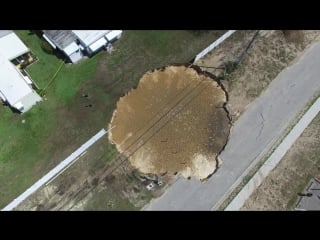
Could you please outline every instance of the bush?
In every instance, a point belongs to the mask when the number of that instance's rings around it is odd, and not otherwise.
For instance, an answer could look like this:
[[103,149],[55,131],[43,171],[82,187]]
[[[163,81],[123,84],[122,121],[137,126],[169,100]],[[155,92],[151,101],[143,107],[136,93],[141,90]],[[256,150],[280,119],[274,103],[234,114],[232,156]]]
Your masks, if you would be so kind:
[[224,65],[225,71],[228,75],[229,74],[235,70],[237,66],[237,62],[231,61],[226,62]]
[[285,38],[288,42],[290,42],[298,44],[303,42],[304,40],[304,35],[302,31],[300,30],[282,30],[283,33]]
[[49,54],[53,54],[54,50],[52,46],[44,39],[41,39],[41,47],[45,52]]
[[234,61],[227,61],[229,62],[225,62],[223,68],[224,69],[223,73],[218,76],[218,78],[222,79],[223,80],[229,80],[229,75],[238,67],[238,63]]

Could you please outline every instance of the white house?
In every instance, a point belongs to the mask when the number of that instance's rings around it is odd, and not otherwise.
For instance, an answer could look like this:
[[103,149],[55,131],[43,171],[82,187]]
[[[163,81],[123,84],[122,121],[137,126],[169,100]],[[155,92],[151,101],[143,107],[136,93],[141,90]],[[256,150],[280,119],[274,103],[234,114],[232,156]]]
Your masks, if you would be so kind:
[[23,113],[27,111],[34,105],[38,102],[41,101],[41,97],[33,90],[32,86],[32,82],[30,78],[22,73],[11,61],[29,52],[29,50],[18,37],[13,31],[5,30],[0,30],[0,97],[4,103],[8,104],[12,107]]
[[106,48],[112,44],[116,40],[120,38],[123,30],[43,30],[43,36],[46,40],[54,49],[58,49],[64,53],[69,59],[73,63],[75,63],[82,59],[84,54],[91,56],[103,48]]

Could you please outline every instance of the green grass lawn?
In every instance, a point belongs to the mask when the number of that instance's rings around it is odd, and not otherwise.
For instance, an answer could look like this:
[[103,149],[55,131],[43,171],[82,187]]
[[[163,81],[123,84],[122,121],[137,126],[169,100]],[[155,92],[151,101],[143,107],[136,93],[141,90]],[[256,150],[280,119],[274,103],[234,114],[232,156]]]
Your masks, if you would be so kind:
[[[1,184],[0,189],[0,207],[2,207],[17,195],[22,192],[44,174],[43,170],[48,171],[47,164],[54,149],[52,145],[46,141],[48,134],[56,128],[56,120],[55,122],[56,109],[68,104],[72,99],[81,83],[93,77],[95,73],[97,62],[101,57],[101,54],[82,62],[77,65],[64,65],[51,86],[47,89],[48,101],[43,101],[35,106],[25,114],[19,115],[12,113],[10,109],[6,107],[0,107],[0,182],[6,184]],[[44,88],[57,70],[61,62],[56,56],[45,53],[41,48],[39,38],[35,35],[30,35],[28,31],[16,31],[17,34],[37,57],[39,61],[30,66],[27,70],[32,78],[40,88]],[[25,119],[25,123],[21,122]]]
[[[102,57],[101,52],[92,58],[83,61],[75,65],[65,64],[55,78],[53,83],[46,89],[46,93],[50,96],[63,103],[66,104],[70,101],[77,91],[80,84],[84,81],[93,77],[95,73],[98,60]],[[43,51],[40,44],[41,42],[38,36],[27,31],[19,30],[21,31],[16,31],[17,34],[36,56],[40,60],[26,69],[32,78],[41,89],[45,88],[49,83],[63,61],[59,59],[53,54],[49,54]]]
[[[65,64],[46,91],[46,99],[38,104],[26,113],[22,115],[15,114],[7,107],[0,107],[0,208],[2,208],[25,190],[73,151],[69,149],[76,149],[100,129],[106,126],[111,116],[118,98],[124,94],[131,88],[136,85],[140,77],[145,71],[172,63],[184,63],[189,61],[204,48],[221,35],[221,31],[206,32],[200,35],[194,34],[190,31],[124,31],[121,38],[115,45],[115,51],[109,55],[102,51],[98,54],[75,65]],[[32,78],[40,88],[44,88],[60,66],[61,62],[56,56],[45,53],[40,46],[40,39],[36,34],[32,34],[27,30],[14,31],[32,51],[39,61],[29,66],[27,70]],[[98,104],[92,114],[81,117],[75,114],[80,112],[77,95],[82,87],[91,90]],[[101,80],[95,80],[99,60],[105,68],[105,77]],[[112,87],[106,86],[105,82],[112,83]]]

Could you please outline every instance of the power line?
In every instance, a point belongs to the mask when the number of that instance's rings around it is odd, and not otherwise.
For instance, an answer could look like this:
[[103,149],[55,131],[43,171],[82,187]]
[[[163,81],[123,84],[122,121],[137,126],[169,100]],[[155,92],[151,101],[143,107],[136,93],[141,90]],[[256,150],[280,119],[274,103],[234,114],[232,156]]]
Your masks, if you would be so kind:
[[[104,178],[112,173],[116,170],[128,159],[135,153],[143,146],[156,134],[164,127],[179,113],[189,104],[197,97],[202,93],[202,91],[206,89],[206,85],[200,88],[199,92],[188,101],[184,105],[180,106],[180,109],[171,115],[167,121],[155,131],[141,144],[137,146],[134,150],[129,152],[129,150],[132,147],[141,140],[142,137],[144,136],[163,119],[173,110],[188,97],[198,88],[204,83],[210,83],[203,80],[193,85],[191,89],[184,95],[167,111],[159,118],[156,118],[161,112],[168,107],[164,105],[163,109],[157,112],[154,116],[149,119],[148,123],[152,122],[152,120],[156,119],[156,121],[144,131],[123,151],[124,153],[128,152],[130,153],[124,157],[122,153],[118,153],[115,158],[111,160],[111,161],[116,163],[116,165],[110,168],[107,165],[105,172],[108,172],[105,174],[103,174]],[[178,94],[168,101],[169,103],[173,101],[187,89],[191,87],[188,85],[181,90]],[[90,189],[81,199],[85,198],[90,192],[94,191],[98,184]],[[144,129],[145,126],[134,132],[136,133]],[[79,193],[86,189],[81,189],[76,195],[81,194]],[[103,158],[104,154],[99,158],[99,159]],[[70,207],[71,209],[77,202]],[[135,134],[131,135],[135,137]],[[117,161],[119,161],[118,165]]]
[[236,61],[236,65],[239,65],[242,61],[245,55],[248,51],[256,38],[258,35],[260,31],[261,30],[257,30],[253,37],[252,38],[249,42],[247,46],[244,51],[243,51],[239,57],[237,63]]

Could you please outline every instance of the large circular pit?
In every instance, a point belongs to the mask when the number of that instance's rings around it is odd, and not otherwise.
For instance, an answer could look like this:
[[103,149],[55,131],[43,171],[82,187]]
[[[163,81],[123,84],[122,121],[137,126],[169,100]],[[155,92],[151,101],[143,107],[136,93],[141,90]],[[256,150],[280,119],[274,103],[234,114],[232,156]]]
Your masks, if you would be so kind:
[[225,106],[227,99],[226,93],[216,81],[204,73],[194,67],[178,66],[170,66],[148,72],[142,77],[136,89],[132,90],[118,101],[117,106],[109,126],[109,140],[116,145],[118,151],[128,157],[131,164],[144,173],[160,174],[180,172],[184,177],[195,177],[201,180],[205,179],[214,172],[217,167],[216,155],[223,149],[227,141],[230,129],[230,123]]

